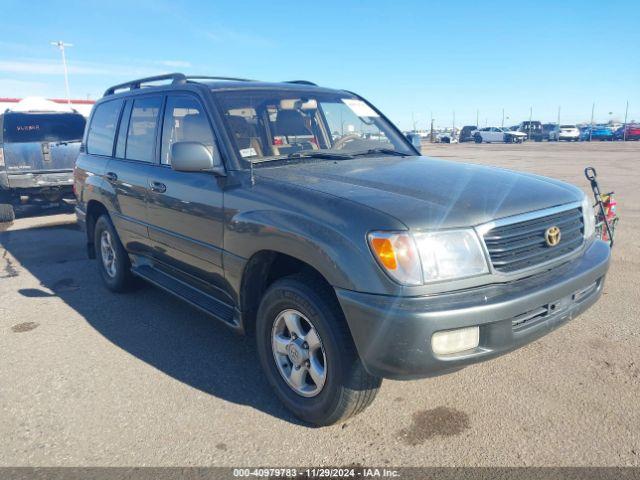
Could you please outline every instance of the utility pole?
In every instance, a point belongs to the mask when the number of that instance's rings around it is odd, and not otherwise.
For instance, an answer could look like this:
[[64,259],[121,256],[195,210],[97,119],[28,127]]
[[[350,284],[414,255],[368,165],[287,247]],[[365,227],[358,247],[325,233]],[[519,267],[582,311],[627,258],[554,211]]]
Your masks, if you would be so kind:
[[529,134],[529,140],[531,140],[532,119],[532,105],[530,108],[529,125],[529,130],[528,128]]
[[627,128],[626,130],[628,115],[628,108],[629,104],[628,99],[626,103],[624,122],[623,127],[623,141],[626,141],[626,134]]
[[477,109],[476,120],[476,127],[479,128],[479,109]]
[[591,119],[590,123],[589,138],[590,143],[592,140],[592,133],[593,127],[594,117],[595,101],[592,105]]
[[561,106],[558,106],[558,115],[557,119],[558,127],[560,126],[561,110]]
[[502,115],[501,128],[504,128],[505,112],[503,107],[502,111]]
[[432,115],[431,115],[430,134],[430,142],[433,143],[434,143],[434,120]]
[[66,91],[67,101],[68,105],[71,105],[70,93],[68,77],[68,72],[65,53],[65,47],[73,47],[73,44],[67,43],[62,42],[64,41],[51,41],[51,45],[58,47],[61,53],[62,60],[64,72],[65,85]]
[[455,110],[453,110],[453,114],[452,127],[451,139],[453,139],[455,136]]

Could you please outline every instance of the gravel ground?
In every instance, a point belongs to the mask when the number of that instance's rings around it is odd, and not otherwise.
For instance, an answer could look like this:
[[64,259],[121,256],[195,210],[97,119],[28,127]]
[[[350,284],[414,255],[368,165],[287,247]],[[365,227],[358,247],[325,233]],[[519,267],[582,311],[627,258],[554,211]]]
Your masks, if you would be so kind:
[[252,339],[241,338],[167,294],[148,286],[128,295],[112,295],[101,284],[95,263],[86,259],[83,238],[70,214],[20,218],[0,239],[0,466],[163,466],[167,465],[280,466],[340,465],[413,466],[640,465],[640,236],[640,143],[628,143],[489,145],[425,145],[425,154],[544,174],[589,188],[581,170],[588,164],[598,168],[603,189],[616,189],[622,219],[604,296],[593,308],[564,327],[516,352],[447,376],[411,382],[385,381],[376,402],[363,414],[341,425],[320,429],[303,426],[279,404],[258,367]]

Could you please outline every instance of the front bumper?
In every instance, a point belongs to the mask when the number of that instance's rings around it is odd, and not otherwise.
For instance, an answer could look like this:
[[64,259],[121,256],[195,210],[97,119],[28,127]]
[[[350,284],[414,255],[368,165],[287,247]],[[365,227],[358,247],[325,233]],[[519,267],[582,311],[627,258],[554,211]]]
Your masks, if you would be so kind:
[[[505,284],[493,285],[471,290],[423,297],[396,297],[368,294],[339,289],[335,290],[344,312],[360,356],[368,372],[377,376],[398,379],[407,379],[433,376],[457,370],[467,365],[490,359],[518,348],[552,331],[589,308],[601,295],[610,259],[610,249],[606,243],[596,240],[581,257],[542,274]],[[476,349],[444,356],[436,356],[431,349],[431,336],[438,331],[456,329],[470,326],[480,326],[480,343]]]

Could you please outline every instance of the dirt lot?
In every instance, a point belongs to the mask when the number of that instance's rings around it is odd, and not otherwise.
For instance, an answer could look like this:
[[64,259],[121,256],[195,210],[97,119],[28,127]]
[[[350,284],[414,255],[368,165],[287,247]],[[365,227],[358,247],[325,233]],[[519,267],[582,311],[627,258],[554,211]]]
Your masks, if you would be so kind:
[[0,234],[0,465],[273,465],[283,466],[363,464],[380,466],[473,465],[640,465],[640,142],[628,143],[491,145],[425,145],[425,154],[454,160],[463,159],[551,176],[589,188],[581,172],[586,164],[597,167],[603,187],[617,190],[622,218],[612,266],[602,300],[582,316],[544,338],[510,355],[443,377],[412,382],[385,381],[375,404],[362,415],[341,425],[323,429],[308,428],[291,417],[277,401],[259,370],[251,339],[240,338],[174,298],[149,286],[129,295],[112,295],[101,284],[95,264],[85,258],[83,238],[70,215],[19,218],[10,231]]

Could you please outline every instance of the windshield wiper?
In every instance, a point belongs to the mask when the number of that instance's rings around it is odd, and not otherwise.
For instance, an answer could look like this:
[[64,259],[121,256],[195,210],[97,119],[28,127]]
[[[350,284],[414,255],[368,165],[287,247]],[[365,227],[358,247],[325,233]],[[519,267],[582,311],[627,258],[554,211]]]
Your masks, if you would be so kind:
[[72,140],[67,140],[59,141],[54,143],[55,146],[66,145],[70,143],[75,143],[80,142],[83,140],[81,139],[74,139]]
[[365,151],[359,152],[351,153],[352,156],[361,156],[374,154],[378,154],[393,155],[405,157],[412,156],[411,154],[398,151],[393,149],[385,148],[373,148]]
[[352,155],[348,154],[342,154],[329,152],[313,151],[303,151],[301,152],[294,152],[289,154],[284,158],[288,159],[309,158],[315,158],[334,159],[343,160],[352,158]]

